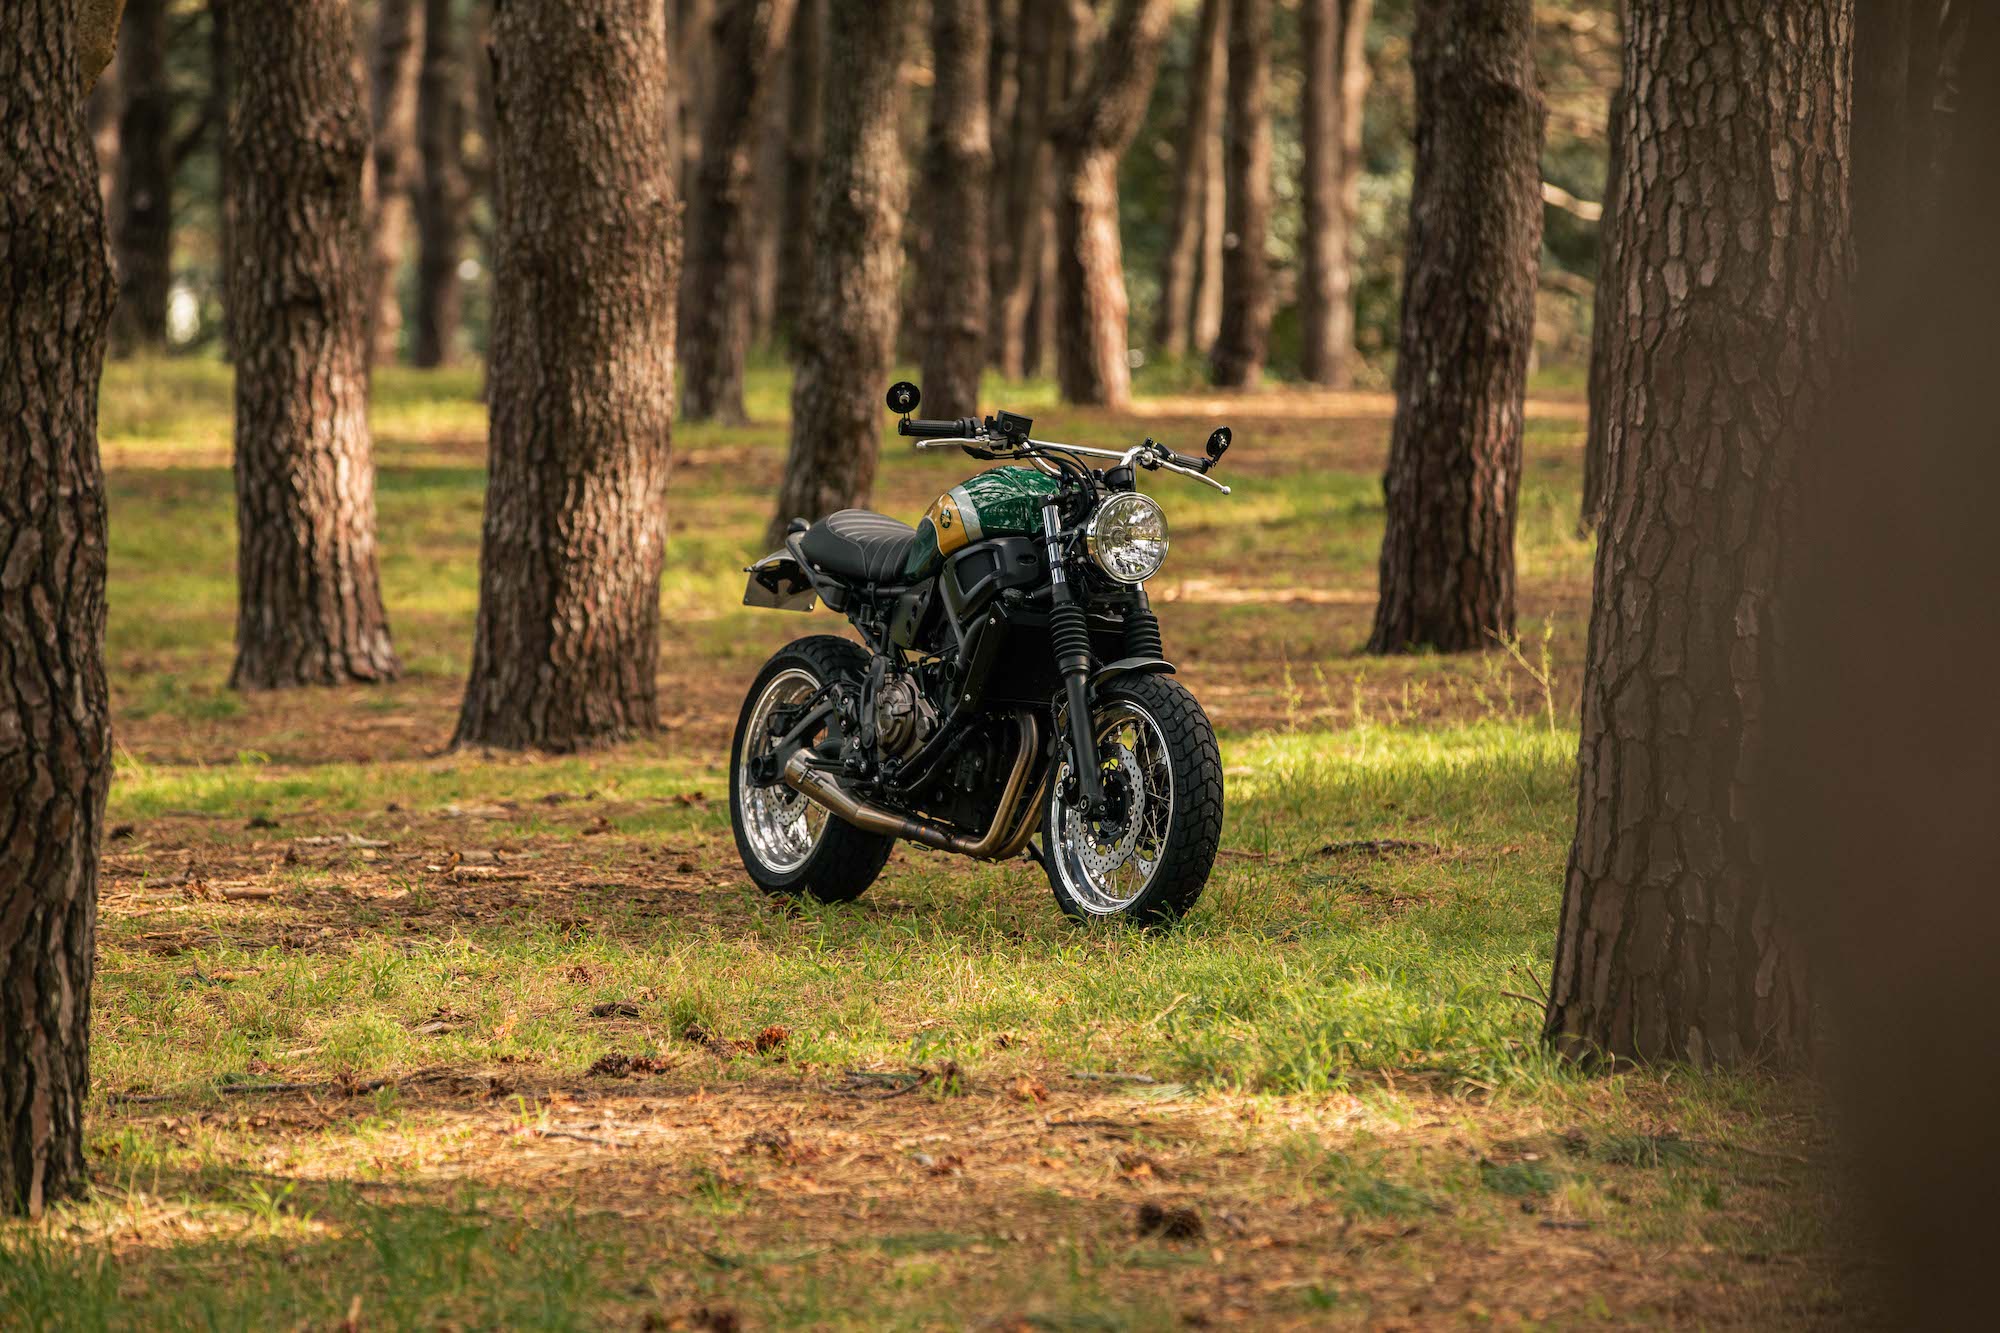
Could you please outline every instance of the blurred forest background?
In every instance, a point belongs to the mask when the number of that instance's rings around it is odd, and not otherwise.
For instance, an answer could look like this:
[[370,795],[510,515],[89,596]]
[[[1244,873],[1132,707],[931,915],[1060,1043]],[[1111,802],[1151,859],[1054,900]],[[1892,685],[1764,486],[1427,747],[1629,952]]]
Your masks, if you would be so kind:
[[[382,265],[374,361],[433,366],[486,354],[490,326],[492,105],[484,55],[489,18],[480,0],[358,0],[355,11],[375,137],[370,172],[372,253]],[[201,0],[135,0],[127,5],[120,58],[89,101],[123,294],[113,349],[219,355],[224,347],[222,137],[227,80],[212,7]],[[1137,381],[1142,390],[1187,387],[1207,379],[1206,356],[1220,327],[1227,171],[1224,162],[1228,0],[1177,0],[1139,130],[1117,163],[1120,222]],[[1620,73],[1616,0],[1542,0],[1536,5],[1535,59],[1549,113],[1542,167],[1547,210],[1537,348],[1544,365],[1578,367],[1586,357],[1607,157],[1607,110]],[[1363,112],[1338,163],[1351,191],[1355,382],[1385,386],[1395,343],[1413,158],[1412,0],[1339,0],[1345,18],[1358,13],[1359,78],[1343,75],[1342,94]],[[761,356],[781,359],[801,280],[792,251],[810,241],[797,231],[816,162],[816,95],[826,53],[824,0],[805,0],[769,65],[759,124],[737,127],[756,147],[745,216],[752,344]],[[1281,382],[1305,379],[1301,340],[1307,54],[1298,0],[1269,5],[1270,218],[1265,249],[1274,275],[1268,370]],[[1051,112],[1061,72],[1027,80],[1046,100],[1040,108],[1022,104],[1021,58],[1050,52],[1066,5],[1045,0],[992,0],[988,89],[998,181],[992,204],[996,217],[1053,200],[1053,164],[1009,175],[1011,145]],[[701,164],[703,111],[728,63],[713,0],[666,0],[676,79],[673,136],[684,154],[680,198],[692,198]],[[919,171],[935,78],[930,43],[917,32],[900,76],[910,92],[899,113],[912,177]],[[1028,299],[1009,308],[1024,323],[1022,371],[1053,374],[1053,303],[1034,299],[1054,269],[1038,252],[1026,262]],[[1162,315],[1163,284],[1184,214],[1194,236],[1189,308],[1179,323]],[[908,226],[903,286],[914,304],[926,227]],[[901,347],[910,361],[925,325],[906,317]],[[1054,242],[1050,227],[1031,231],[1037,250]],[[707,280],[691,263],[685,280]]]

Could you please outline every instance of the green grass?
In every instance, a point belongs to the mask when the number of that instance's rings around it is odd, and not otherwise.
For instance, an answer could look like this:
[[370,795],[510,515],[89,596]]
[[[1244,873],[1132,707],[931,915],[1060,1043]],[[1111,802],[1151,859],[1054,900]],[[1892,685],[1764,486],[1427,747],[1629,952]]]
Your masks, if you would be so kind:
[[[226,689],[235,611],[226,369],[177,359],[111,366],[102,404],[111,504],[111,658],[118,750],[94,1006],[91,1201],[0,1232],[0,1309],[27,1328],[498,1327],[954,1327],[987,1317],[1071,1329],[1383,1322],[1824,1322],[1843,1300],[1827,1273],[1814,1122],[1789,1086],[1679,1071],[1586,1078],[1542,1050],[1534,993],[1547,973],[1574,804],[1574,704],[1592,553],[1574,534],[1578,422],[1567,404],[1531,417],[1520,527],[1521,655],[1364,658],[1389,419],[1379,407],[1331,420],[1302,416],[1284,395],[1234,401],[1233,498],[1165,483],[1175,555],[1156,587],[1171,653],[1218,720],[1229,789],[1223,856],[1199,908],[1176,930],[1085,929],[1059,916],[1040,872],[903,850],[861,902],[841,908],[766,903],[736,867],[721,776],[737,690],[785,638],[838,625],[742,609],[740,565],[756,551],[785,442],[786,374],[771,362],[752,367],[749,427],[677,427],[663,651],[665,735],[609,753],[556,760],[444,754],[475,610],[484,424],[477,371],[377,373],[374,410],[384,591],[408,678],[389,688],[243,698]],[[1143,421],[1057,407],[1049,385],[989,385],[989,398],[1041,416],[1037,434],[1105,442],[1147,433],[1193,446],[1213,422],[1193,409],[1142,404]],[[911,515],[967,467],[886,453],[877,503]],[[1204,1219],[1198,1242],[1134,1228],[1139,1201],[1186,1204]],[[608,1055],[653,1059],[665,1072],[612,1078],[588,1072]],[[1152,392],[1196,387],[1184,366],[1141,375]],[[778,1026],[789,1035],[769,1051],[729,1047]]]

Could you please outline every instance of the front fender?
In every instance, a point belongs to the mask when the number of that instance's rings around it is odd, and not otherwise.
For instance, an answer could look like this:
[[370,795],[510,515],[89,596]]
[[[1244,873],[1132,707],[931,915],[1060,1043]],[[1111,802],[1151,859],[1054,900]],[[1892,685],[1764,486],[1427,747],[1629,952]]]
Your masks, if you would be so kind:
[[1121,678],[1134,675],[1163,674],[1173,674],[1176,669],[1172,663],[1160,658],[1133,657],[1118,660],[1102,666],[1093,676],[1091,682],[1091,693],[1094,697]]

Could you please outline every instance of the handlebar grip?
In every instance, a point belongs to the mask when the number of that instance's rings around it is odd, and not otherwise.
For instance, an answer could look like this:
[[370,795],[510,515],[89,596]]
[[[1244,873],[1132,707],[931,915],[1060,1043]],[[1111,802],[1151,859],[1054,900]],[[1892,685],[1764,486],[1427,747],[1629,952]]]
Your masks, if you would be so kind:
[[905,418],[899,423],[898,432],[905,437],[947,439],[966,437],[976,434],[977,422],[965,419],[947,421]]

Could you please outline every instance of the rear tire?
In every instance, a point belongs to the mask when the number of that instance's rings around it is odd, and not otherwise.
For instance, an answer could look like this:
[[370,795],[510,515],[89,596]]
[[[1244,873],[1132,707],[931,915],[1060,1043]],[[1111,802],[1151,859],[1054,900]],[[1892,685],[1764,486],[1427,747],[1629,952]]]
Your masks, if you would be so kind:
[[1171,923],[1193,907],[1208,881],[1219,846],[1223,815],[1223,770],[1213,730],[1194,695],[1178,682],[1155,674],[1118,679],[1101,693],[1092,708],[1107,791],[1118,790],[1130,804],[1126,826],[1110,838],[1086,825],[1064,798],[1070,758],[1065,744],[1047,790],[1042,833],[1044,867],[1061,910],[1079,920],[1115,920],[1147,926]]
[[730,770],[731,816],[736,845],[747,874],[760,889],[777,896],[807,897],[822,903],[849,902],[860,896],[878,878],[896,839],[856,829],[789,787],[750,788],[745,779],[745,740],[768,746],[768,735],[748,736],[754,721],[761,733],[771,705],[798,702],[833,680],[859,680],[867,671],[869,658],[864,649],[849,640],[825,635],[800,639],[781,650],[766,663],[747,694],[732,743]]

